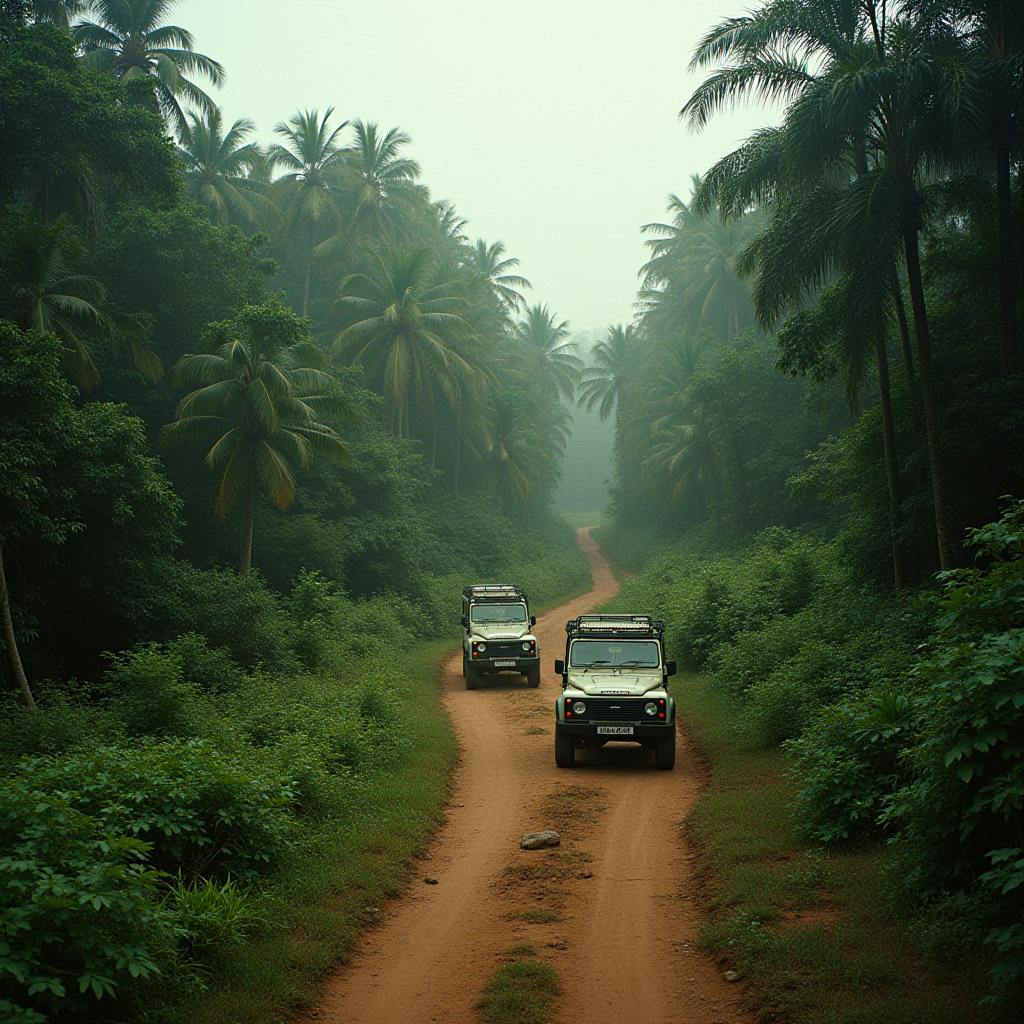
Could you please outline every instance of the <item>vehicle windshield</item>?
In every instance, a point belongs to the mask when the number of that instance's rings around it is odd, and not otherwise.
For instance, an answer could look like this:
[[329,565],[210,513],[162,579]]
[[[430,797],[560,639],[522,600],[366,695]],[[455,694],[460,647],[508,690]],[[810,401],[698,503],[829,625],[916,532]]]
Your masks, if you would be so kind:
[[471,621],[475,623],[515,623],[520,624],[525,622],[527,617],[526,608],[524,604],[481,604],[471,606]]
[[575,640],[570,647],[570,666],[577,668],[604,667],[657,668],[660,663],[658,642],[652,641],[629,641]]

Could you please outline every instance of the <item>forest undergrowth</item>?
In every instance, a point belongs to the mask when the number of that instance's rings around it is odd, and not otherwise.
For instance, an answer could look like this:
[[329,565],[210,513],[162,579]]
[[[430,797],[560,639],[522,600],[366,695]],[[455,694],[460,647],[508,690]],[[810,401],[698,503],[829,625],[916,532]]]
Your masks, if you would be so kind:
[[1014,808],[1024,762],[1020,741],[1024,703],[1024,663],[1020,653],[1024,583],[1024,503],[1010,502],[1000,520],[967,536],[979,567],[945,573],[940,589],[911,596],[888,593],[851,573],[835,546],[774,527],[731,554],[701,552],[694,539],[663,547],[607,609],[648,612],[665,618],[667,648],[684,675],[674,688],[681,721],[709,762],[712,778],[689,817],[710,917],[701,937],[705,950],[738,967],[748,982],[748,1003],[762,1018],[812,1022],[1012,1021],[1020,1014],[1019,879],[1023,855],[1015,842]]

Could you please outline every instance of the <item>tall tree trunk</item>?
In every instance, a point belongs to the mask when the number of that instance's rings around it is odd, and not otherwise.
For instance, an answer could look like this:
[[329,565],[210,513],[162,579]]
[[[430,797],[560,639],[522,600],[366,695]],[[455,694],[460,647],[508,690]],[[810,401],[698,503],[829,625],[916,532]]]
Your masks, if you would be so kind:
[[1009,146],[999,143],[996,150],[997,234],[999,257],[999,270],[1000,369],[1003,376],[1008,376],[1011,372],[1017,341],[1017,316],[1015,290],[1015,259],[1013,243],[1012,202]]
[[243,576],[247,575],[251,567],[253,532],[254,497],[255,485],[255,468],[250,460],[248,471],[248,478],[245,490],[245,502],[242,547],[239,565],[239,574]]
[[307,241],[307,252],[301,317],[307,316],[309,290],[310,284],[313,241],[313,227],[311,222],[308,230]]
[[901,344],[904,366],[908,381],[914,380],[914,372],[913,355],[908,322],[898,273],[895,265],[892,270],[892,287],[893,299],[896,312]]
[[918,231],[916,227],[908,227],[905,232],[905,245],[911,303],[915,326],[921,382],[924,404],[934,510],[940,565],[942,572],[951,569],[950,549],[945,504],[942,459],[940,447],[938,418],[931,358],[929,330],[920,262]]
[[882,415],[884,455],[889,496],[890,530],[895,590],[901,590],[905,585],[905,568],[898,537],[900,522],[900,508],[901,504],[899,474],[894,425],[892,411],[888,358],[884,336],[879,339],[876,348],[876,354]]
[[0,620],[2,620],[2,631],[11,671],[20,690],[24,703],[29,707],[35,707],[35,701],[20,657],[10,609],[9,591],[7,586],[3,556],[4,539],[0,536]]

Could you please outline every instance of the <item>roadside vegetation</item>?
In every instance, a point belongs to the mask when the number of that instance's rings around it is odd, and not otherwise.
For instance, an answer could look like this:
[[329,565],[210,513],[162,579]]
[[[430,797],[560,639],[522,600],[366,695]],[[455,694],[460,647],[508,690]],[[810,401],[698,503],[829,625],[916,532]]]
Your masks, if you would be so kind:
[[431,198],[404,132],[323,110],[289,113],[258,142],[251,121],[224,124],[211,96],[225,71],[170,20],[175,3],[0,3],[0,675],[0,1021],[277,1021],[295,1014],[404,879],[408,861],[436,823],[456,749],[433,680],[457,633],[462,585],[502,577],[523,586],[540,608],[588,588],[591,575],[570,528],[550,513],[579,365],[565,324],[543,304],[527,308],[524,279],[500,242],[470,241],[454,208]]
[[634,324],[610,327],[583,374],[580,400],[615,423],[616,463],[611,519],[594,534],[631,580],[611,607],[664,616],[668,649],[686,675],[675,690],[683,718],[709,759],[712,780],[689,822],[702,851],[712,921],[703,938],[708,949],[736,964],[750,982],[749,1001],[764,1018],[809,1021],[1019,1020],[1024,978],[1023,748],[1024,512],[1024,397],[1018,312],[1022,231],[1020,204],[1021,22],[1016,4],[849,4],[767,1],[706,31],[690,66],[705,77],[680,113],[694,131],[746,99],[773,99],[781,115],[671,198],[667,223],[652,224]]
[[537,959],[535,951],[529,944],[524,943],[511,947],[506,954],[508,961],[499,967],[488,984],[484,996],[477,1005],[481,1020],[488,1024],[545,1024],[550,1018],[553,997],[560,991],[556,973],[549,965]]

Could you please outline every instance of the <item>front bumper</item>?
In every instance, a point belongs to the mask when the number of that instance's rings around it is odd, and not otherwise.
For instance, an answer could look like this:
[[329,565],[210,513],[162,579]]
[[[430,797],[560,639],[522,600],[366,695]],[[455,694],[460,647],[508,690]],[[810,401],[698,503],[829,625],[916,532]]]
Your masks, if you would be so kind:
[[[514,671],[524,673],[540,665],[540,655],[517,658],[467,658],[467,666],[473,666],[479,671],[495,672],[504,671]],[[512,661],[515,664],[507,664]]]
[[[555,722],[556,733],[590,739],[633,741],[668,736],[675,732],[675,723],[660,723],[641,722],[637,723],[621,722],[577,722],[565,723]],[[598,727],[632,727],[633,733],[625,735],[620,734],[604,735],[598,733]]]

